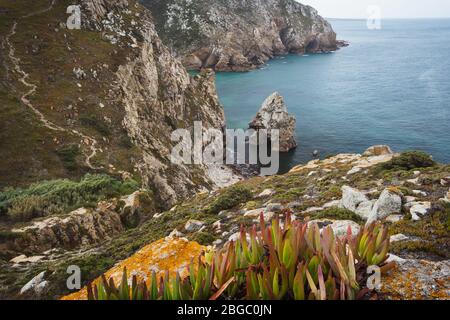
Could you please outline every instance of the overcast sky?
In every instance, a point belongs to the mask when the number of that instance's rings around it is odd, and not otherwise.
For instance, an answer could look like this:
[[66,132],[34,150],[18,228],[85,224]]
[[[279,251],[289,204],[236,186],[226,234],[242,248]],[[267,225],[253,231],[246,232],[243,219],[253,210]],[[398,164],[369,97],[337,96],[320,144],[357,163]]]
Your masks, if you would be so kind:
[[367,8],[372,5],[378,5],[381,9],[382,18],[421,18],[450,17],[450,0],[296,0],[302,3],[310,5],[316,8],[322,16],[330,18],[368,18]]

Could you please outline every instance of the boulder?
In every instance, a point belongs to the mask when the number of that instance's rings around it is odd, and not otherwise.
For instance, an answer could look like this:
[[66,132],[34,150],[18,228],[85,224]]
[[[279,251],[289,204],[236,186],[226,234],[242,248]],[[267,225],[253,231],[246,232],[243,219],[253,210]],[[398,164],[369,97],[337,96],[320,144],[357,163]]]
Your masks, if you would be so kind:
[[385,145],[378,145],[370,147],[363,153],[363,156],[368,156],[368,157],[372,156],[391,155],[393,154],[393,152],[389,146]]
[[419,190],[412,190],[412,193],[417,196],[424,197],[426,197],[428,195],[425,191]]
[[443,186],[446,186],[450,185],[450,176],[443,178],[440,180],[440,184]]
[[404,241],[411,239],[409,237],[403,234],[395,234],[397,235],[392,235],[390,238],[390,243]]
[[261,108],[255,117],[249,125],[249,128],[257,130],[263,129],[267,129],[269,137],[270,139],[270,130],[275,129],[279,130],[279,152],[287,152],[297,147],[295,137],[296,121],[295,116],[288,114],[286,106],[283,98],[279,93],[275,92],[264,101]]
[[290,202],[287,206],[288,208],[293,209],[297,208],[302,206],[302,203],[298,201],[292,201],[294,202]]
[[30,294],[29,293],[37,295],[41,295],[47,287],[48,286],[48,282],[44,280],[45,275],[47,271],[43,271],[36,276],[21,288],[20,293],[22,295],[26,293]]
[[185,226],[185,230],[189,232],[194,232],[199,230],[206,224],[202,221],[194,220],[190,220],[186,222]]
[[355,174],[363,170],[362,169],[361,167],[354,167],[346,173],[348,174],[346,175],[350,175]]
[[325,209],[333,207],[342,208],[342,204],[341,200],[334,200],[329,202],[328,202],[323,205],[322,207]]
[[445,198],[441,198],[440,200],[445,202],[450,203],[450,188],[449,190],[444,197]]
[[344,236],[346,235],[349,227],[351,228],[352,232],[353,236],[354,235],[358,234],[360,230],[360,226],[355,222],[350,220],[335,220],[325,219],[321,219],[319,220],[313,220],[308,223],[308,226],[315,223],[318,225],[321,230],[329,226],[331,227],[335,235],[339,237]]
[[356,207],[355,213],[363,219],[366,220],[368,219],[373,209],[374,205],[376,202],[376,200],[368,200],[370,201],[365,201],[360,203],[357,208]]
[[368,202],[369,200],[364,193],[356,189],[352,188],[348,186],[343,186],[342,189],[342,207],[351,211],[355,212],[358,207],[361,203]]
[[268,203],[266,210],[272,212],[278,212],[282,211],[284,207],[283,206],[281,203],[270,203],[269,205]]
[[395,214],[388,216],[386,219],[387,222],[394,223],[401,221],[404,217],[403,215],[399,214]]
[[392,214],[400,213],[402,208],[402,198],[400,194],[395,190],[388,188],[382,192],[379,198],[375,203],[366,223],[369,224],[376,221],[385,219],[387,217]]
[[256,218],[260,216],[260,214],[265,212],[267,210],[264,208],[257,208],[259,209],[250,210],[244,213],[244,216],[247,217],[251,217]]
[[266,189],[264,190],[256,197],[260,198],[264,198],[273,196],[276,192],[274,190],[270,189]]
[[417,221],[421,220],[422,217],[428,213],[431,208],[431,202],[416,202],[411,206],[410,211],[412,219],[412,220]]
[[45,258],[45,256],[41,255],[28,257],[25,255],[20,255],[10,260],[10,262],[14,264],[15,265],[31,263],[35,263]]
[[168,236],[167,238],[171,239],[176,238],[180,238],[184,237],[184,234],[180,232],[176,229],[174,229]]
[[320,211],[322,211],[325,209],[322,207],[310,207],[308,208],[301,213],[303,214],[307,214]]

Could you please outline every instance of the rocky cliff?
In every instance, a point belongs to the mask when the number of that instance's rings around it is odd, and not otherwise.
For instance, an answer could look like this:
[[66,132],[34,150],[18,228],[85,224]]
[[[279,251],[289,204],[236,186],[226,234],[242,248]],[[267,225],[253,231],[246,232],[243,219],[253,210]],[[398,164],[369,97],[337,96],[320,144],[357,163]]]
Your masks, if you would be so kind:
[[[158,37],[149,11],[133,0],[89,0],[67,1],[41,0],[28,4],[11,2],[1,11],[0,34],[1,47],[0,100],[5,107],[0,111],[0,141],[3,154],[9,156],[0,158],[0,187],[26,185],[31,182],[58,177],[76,177],[88,172],[103,172],[114,175],[135,176],[147,187],[153,189],[161,204],[168,206],[180,199],[204,188],[214,187],[215,183],[209,177],[222,177],[221,185],[234,177],[228,169],[198,167],[195,171],[183,166],[175,166],[170,163],[171,133],[174,129],[192,127],[195,120],[203,122],[204,127],[223,128],[224,114],[215,91],[214,74],[206,72],[192,78],[180,63],[171,54]],[[67,29],[66,22],[69,16],[66,12],[69,5],[79,5],[81,10],[81,29]]]
[[338,46],[335,33],[329,23],[319,15],[315,9],[292,0],[199,0],[195,1],[185,0],[141,0],[154,14],[158,31],[164,41],[183,62],[188,69],[198,69],[202,67],[213,67],[217,70],[224,71],[239,71],[252,69],[264,63],[272,57],[289,53],[324,52],[336,50]]

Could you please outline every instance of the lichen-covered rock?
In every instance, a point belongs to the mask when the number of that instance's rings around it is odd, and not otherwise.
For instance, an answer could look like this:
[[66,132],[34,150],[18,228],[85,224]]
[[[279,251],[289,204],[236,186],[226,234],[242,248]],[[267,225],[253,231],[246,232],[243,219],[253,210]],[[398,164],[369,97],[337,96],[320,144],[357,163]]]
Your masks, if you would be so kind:
[[341,203],[343,207],[344,208],[349,210],[355,212],[360,205],[360,204],[369,202],[369,200],[364,193],[354,188],[348,186],[344,186],[340,189],[342,190],[342,199]]
[[30,294],[36,296],[38,296],[42,294],[48,285],[48,282],[44,280],[44,279],[46,272],[45,270],[37,275],[21,288],[20,293],[21,295],[26,294]]
[[446,300],[450,299],[450,261],[433,262],[421,260],[397,259],[395,268],[389,272],[388,276],[383,276],[381,280],[382,287],[380,291],[385,299],[402,300],[434,300],[432,299]]
[[394,154],[392,150],[389,146],[385,145],[378,145],[368,148],[363,154],[363,156],[375,156],[388,155],[392,155]]
[[274,56],[289,53],[320,52],[337,50],[338,46],[336,35],[331,26],[326,20],[322,18],[314,8],[303,5],[293,0],[251,0],[247,1],[235,0],[222,1],[218,0],[163,0],[144,0],[143,2],[153,13],[159,33],[165,43],[169,44],[181,59],[187,68],[196,69],[203,67],[213,67],[217,70],[224,71],[240,71],[252,69],[264,63]]
[[270,139],[270,130],[275,129],[279,130],[279,152],[287,152],[297,147],[295,136],[296,122],[295,116],[289,114],[283,98],[279,93],[275,92],[264,101],[261,108],[249,125],[250,128],[255,130],[264,129],[268,130],[268,134]]
[[[164,238],[149,245],[143,248],[127,259],[118,263],[111,269],[105,273],[106,280],[113,279],[116,285],[120,285],[122,278],[124,268],[126,268],[130,279],[135,275],[141,280],[146,280],[148,285],[151,278],[152,271],[156,272],[158,276],[163,275],[166,271],[172,276],[179,272],[182,277],[188,276],[188,267],[193,257],[199,256],[203,252],[208,249],[195,242],[190,242],[182,238]],[[84,288],[79,291],[62,298],[62,300],[87,300],[87,289]],[[97,284],[101,281],[101,277],[93,281],[93,284]]]
[[389,189],[391,188],[386,188],[381,194],[379,198],[375,203],[366,223],[369,224],[376,221],[385,219],[387,217],[392,214],[400,213],[402,208],[402,198],[400,194],[395,190]]

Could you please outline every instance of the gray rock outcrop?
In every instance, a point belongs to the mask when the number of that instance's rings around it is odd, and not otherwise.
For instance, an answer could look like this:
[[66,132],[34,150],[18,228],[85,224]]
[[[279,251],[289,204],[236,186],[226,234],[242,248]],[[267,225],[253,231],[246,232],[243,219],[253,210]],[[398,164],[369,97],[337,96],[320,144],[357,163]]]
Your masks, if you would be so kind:
[[450,291],[448,280],[450,276],[450,261],[448,260],[438,262],[412,259],[405,259],[397,258],[392,260],[396,262],[396,267],[387,274],[383,279],[381,283],[382,287],[380,291],[386,299],[399,300],[415,300],[448,299]]
[[111,210],[98,211],[81,208],[63,216],[53,217],[40,221],[36,221],[31,224],[20,229],[16,229],[11,231],[22,235],[13,243],[15,244],[11,247],[27,254],[30,253],[43,252],[55,248],[61,248],[69,250],[85,246],[99,244],[124,230],[119,214]]
[[365,194],[358,190],[354,188],[352,188],[348,186],[343,186],[342,189],[342,205],[344,208],[355,212],[358,207],[361,203],[367,202],[369,201]]
[[257,130],[262,129],[267,129],[269,137],[270,139],[270,130],[275,129],[279,130],[279,152],[287,152],[297,147],[295,136],[296,122],[295,116],[289,114],[283,98],[279,93],[275,92],[264,101],[261,108],[249,125],[249,128]]
[[400,213],[402,209],[402,196],[397,192],[388,188],[381,193],[379,199],[375,203],[366,223],[369,224],[376,221],[385,219],[387,217],[392,214]]
[[44,279],[46,272],[45,270],[37,275],[21,288],[20,293],[21,295],[25,294],[29,294],[38,296],[42,294],[48,286],[48,282]]

